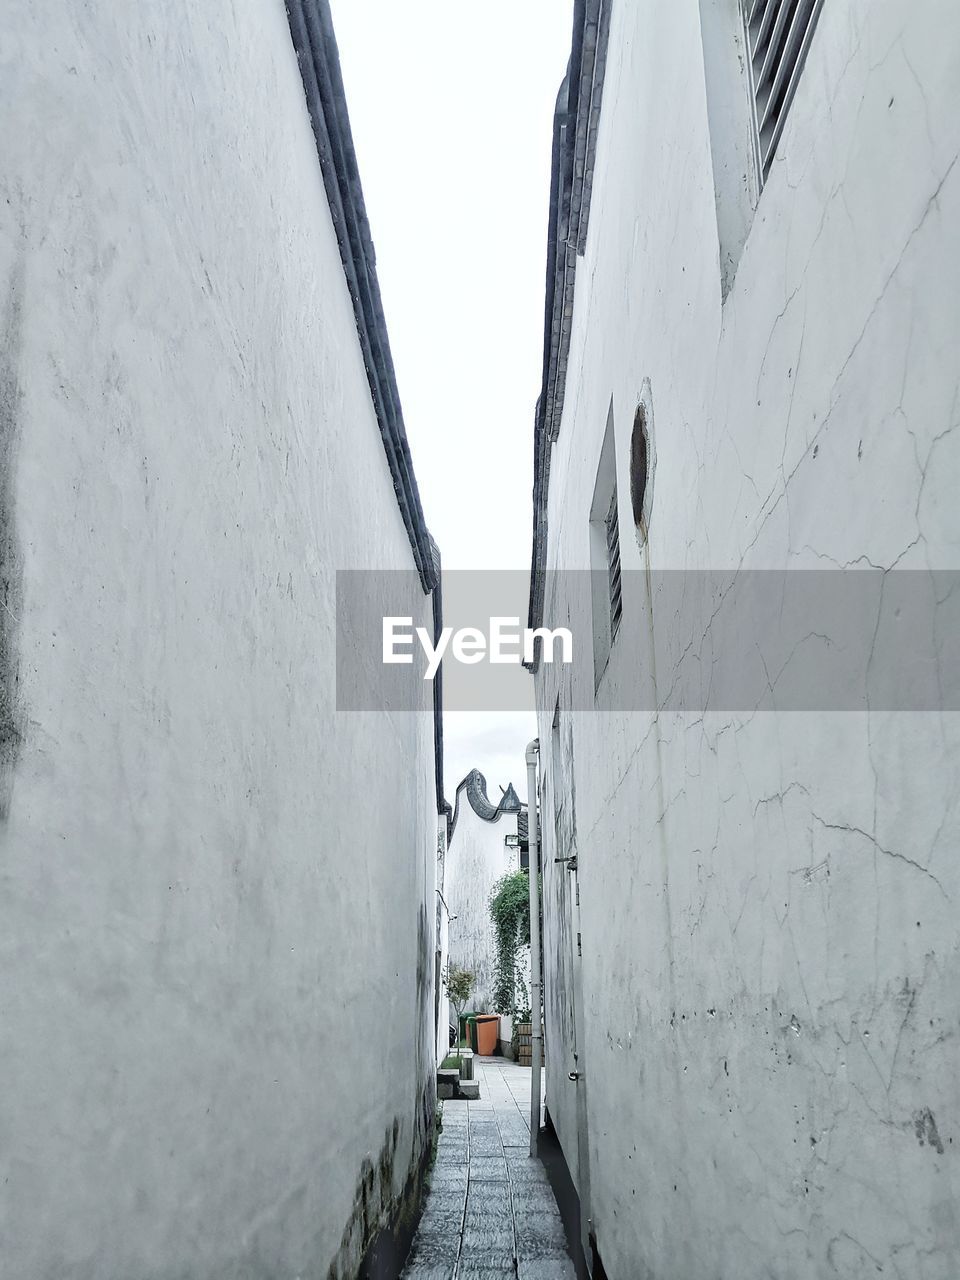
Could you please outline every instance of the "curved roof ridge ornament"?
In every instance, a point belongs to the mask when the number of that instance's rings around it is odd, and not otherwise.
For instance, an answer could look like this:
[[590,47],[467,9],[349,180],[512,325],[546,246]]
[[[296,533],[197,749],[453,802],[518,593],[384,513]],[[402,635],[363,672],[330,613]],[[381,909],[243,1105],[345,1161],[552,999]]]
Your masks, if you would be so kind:
[[464,780],[466,794],[472,808],[477,815],[487,821],[495,821],[499,816],[499,808],[490,801],[487,794],[487,786],[485,776],[478,770],[473,768]]
[[485,777],[479,769],[472,769],[457,786],[452,820],[449,825],[449,835],[448,840],[452,838],[459,816],[461,793],[465,793],[471,808],[484,821],[495,823],[504,815],[517,815],[519,821],[525,813],[527,807],[519,798],[511,782],[504,791],[498,804],[494,805],[489,798],[487,791],[487,783]]

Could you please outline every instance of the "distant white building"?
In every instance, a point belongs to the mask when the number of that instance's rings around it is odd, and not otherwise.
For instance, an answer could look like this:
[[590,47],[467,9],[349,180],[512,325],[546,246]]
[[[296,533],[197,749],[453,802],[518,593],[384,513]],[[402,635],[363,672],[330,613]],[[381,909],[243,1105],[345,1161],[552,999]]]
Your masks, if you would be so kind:
[[484,775],[474,768],[457,787],[449,837],[445,893],[450,912],[449,937],[449,962],[474,973],[476,984],[469,1006],[479,1011],[506,1012],[494,1009],[495,943],[489,904],[494,885],[505,875],[527,865],[527,809],[510,783],[496,804],[488,798]]
[[[956,589],[928,572],[960,569],[960,133],[960,13],[937,0],[702,0],[698,3],[577,2],[573,54],[556,115],[543,387],[537,415],[532,625],[571,625],[580,638],[572,666],[542,664],[535,675],[542,775],[547,1104],[582,1202],[584,1240],[595,1276],[727,1280],[875,1276],[945,1280],[960,1275],[955,1163],[960,1149],[957,994],[960,989],[960,720],[953,658]],[[759,669],[760,642],[776,634],[790,592],[822,573],[821,593],[858,591],[873,572],[877,645],[811,623],[774,668]],[[921,663],[943,683],[944,701],[903,707],[887,643],[924,620],[935,624]],[[771,593],[768,635],[701,608],[716,570]],[[758,674],[757,703],[721,703],[716,680]],[[850,678],[817,704],[816,675],[848,652]],[[807,669],[807,709],[779,696]],[[895,603],[915,589],[928,594],[918,613]],[[874,679],[884,664],[892,684],[879,692]],[[682,573],[677,596],[662,572]],[[904,680],[916,655],[902,648]]]

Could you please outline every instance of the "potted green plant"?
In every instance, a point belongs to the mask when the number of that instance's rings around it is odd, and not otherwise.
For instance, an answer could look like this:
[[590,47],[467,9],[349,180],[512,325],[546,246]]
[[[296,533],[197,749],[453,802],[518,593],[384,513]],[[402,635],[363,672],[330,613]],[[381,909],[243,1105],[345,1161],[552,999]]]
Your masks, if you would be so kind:
[[[475,973],[455,965],[449,965],[444,976],[444,985],[450,1000],[456,1010],[458,1030],[460,1025],[460,1018],[474,988],[475,982]],[[445,1064],[459,1068],[460,1064],[459,1044],[455,1062],[452,1055],[445,1060]]]

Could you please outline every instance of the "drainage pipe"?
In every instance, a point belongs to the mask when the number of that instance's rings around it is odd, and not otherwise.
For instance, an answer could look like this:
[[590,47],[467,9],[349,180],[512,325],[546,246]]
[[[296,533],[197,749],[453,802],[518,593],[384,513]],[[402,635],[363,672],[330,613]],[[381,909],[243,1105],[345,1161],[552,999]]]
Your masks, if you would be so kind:
[[529,858],[529,893],[531,960],[531,1063],[530,1156],[537,1157],[541,1114],[542,1020],[540,932],[539,867],[539,839],[537,793],[537,771],[539,752],[539,740],[534,738],[526,749]]

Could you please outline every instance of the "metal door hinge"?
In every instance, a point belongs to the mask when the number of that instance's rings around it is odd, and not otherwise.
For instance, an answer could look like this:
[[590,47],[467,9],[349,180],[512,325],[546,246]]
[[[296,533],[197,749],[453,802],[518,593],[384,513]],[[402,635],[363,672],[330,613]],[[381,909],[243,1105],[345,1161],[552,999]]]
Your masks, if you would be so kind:
[[581,1073],[578,1071],[572,1071],[568,1073],[568,1079],[572,1082],[577,1082],[581,1077]]
[[554,863],[566,863],[568,871],[573,871],[577,870],[577,855],[569,855],[571,856],[555,858]]
[[578,955],[582,957],[582,941],[581,934],[578,930],[577,937],[577,941]]

